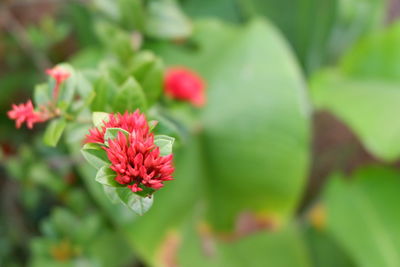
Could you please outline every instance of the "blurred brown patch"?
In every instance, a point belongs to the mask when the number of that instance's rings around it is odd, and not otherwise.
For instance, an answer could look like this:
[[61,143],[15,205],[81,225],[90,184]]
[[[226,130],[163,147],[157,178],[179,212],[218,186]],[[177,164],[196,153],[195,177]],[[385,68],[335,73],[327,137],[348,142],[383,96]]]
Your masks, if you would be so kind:
[[342,171],[346,173],[350,173],[359,167],[365,165],[380,162],[366,151],[360,142],[348,127],[328,112],[321,111],[315,113],[313,119],[313,131],[314,135],[312,143],[312,158],[311,173],[303,201],[300,210],[303,210],[319,193],[326,182],[329,175],[336,171]]
[[235,234],[236,238],[240,238],[257,232],[263,230],[273,230],[277,229],[278,226],[276,222],[270,218],[268,218],[264,216],[260,216],[255,214],[251,212],[241,212],[237,218],[235,228]]
[[52,16],[56,13],[59,6],[61,2],[55,1],[8,1],[8,7],[10,11],[20,23],[24,26],[37,23],[41,21],[43,17],[48,16]]
[[388,24],[392,23],[396,21],[400,15],[400,0],[390,0],[387,5],[387,12],[386,21]]
[[213,232],[210,227],[206,224],[201,224],[198,228],[202,241],[203,250],[207,256],[211,257],[214,253],[215,249],[215,243],[214,239],[216,238],[219,240],[227,242],[233,242],[249,235],[255,234],[261,231],[274,231],[279,228],[278,222],[272,218],[267,216],[248,211],[243,211],[237,216],[234,230],[231,232]]
[[68,240],[64,240],[59,243],[51,247],[50,253],[55,260],[60,261],[67,261],[73,257],[75,256],[74,250],[71,244]]

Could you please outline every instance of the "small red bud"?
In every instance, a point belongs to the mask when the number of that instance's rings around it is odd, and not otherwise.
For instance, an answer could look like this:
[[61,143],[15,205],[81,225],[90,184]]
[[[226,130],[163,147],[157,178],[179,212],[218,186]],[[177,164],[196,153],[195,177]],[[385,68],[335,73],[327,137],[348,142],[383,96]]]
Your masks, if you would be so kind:
[[165,75],[164,82],[164,87],[165,93],[171,97],[171,98],[183,101],[187,101],[191,103],[196,107],[200,107],[204,106],[205,102],[205,83],[201,77],[195,72],[184,67],[172,67],[167,70]]

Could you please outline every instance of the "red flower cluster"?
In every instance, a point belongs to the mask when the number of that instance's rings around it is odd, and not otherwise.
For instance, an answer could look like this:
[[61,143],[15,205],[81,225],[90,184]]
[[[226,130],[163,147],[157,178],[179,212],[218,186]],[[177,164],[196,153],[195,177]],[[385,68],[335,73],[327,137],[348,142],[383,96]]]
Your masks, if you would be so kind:
[[163,181],[173,180],[172,175],[174,168],[172,164],[173,155],[164,156],[160,156],[160,150],[154,143],[154,135],[150,131],[148,124],[144,115],[137,110],[132,114],[127,113],[123,114],[110,114],[108,122],[104,122],[104,125],[100,129],[96,128],[90,130],[90,134],[86,136],[85,143],[104,143],[104,136],[107,128],[121,128],[130,133],[127,138],[121,131],[114,140],[108,140],[108,147],[103,147],[111,163],[111,169],[115,171],[117,175],[115,179],[119,184],[125,185],[134,192],[142,191],[146,187],[157,190],[163,187]]
[[194,106],[199,107],[203,106],[205,103],[205,84],[202,78],[194,72],[186,68],[182,67],[175,67],[167,70],[164,81],[164,89],[167,95],[173,98],[178,100],[187,101],[191,102]]
[[54,99],[57,99],[58,97],[60,85],[67,79],[70,77],[70,72],[60,67],[57,66],[51,69],[47,69],[46,72],[49,76],[51,76],[55,79],[56,83],[53,93]]
[[[40,111],[35,111],[31,99],[25,103],[22,103],[18,105],[13,104],[11,109],[7,114],[10,119],[16,120],[16,127],[19,128],[21,127],[22,123],[26,122],[28,128],[32,129],[35,123],[43,122],[55,116],[59,115],[57,110],[52,110],[52,106],[44,106],[42,105],[39,107]],[[46,73],[51,76],[56,80],[56,84],[53,92],[55,101],[58,97],[60,84],[69,77],[70,73],[64,69],[60,67],[54,67],[54,68],[46,70]]]
[[48,117],[46,113],[40,112],[35,111],[32,103],[31,100],[30,100],[25,103],[26,104],[22,103],[18,105],[13,104],[12,106],[12,110],[8,111],[7,115],[11,119],[16,120],[16,127],[19,128],[21,127],[22,123],[26,122],[28,129],[32,129],[35,123],[47,121]]

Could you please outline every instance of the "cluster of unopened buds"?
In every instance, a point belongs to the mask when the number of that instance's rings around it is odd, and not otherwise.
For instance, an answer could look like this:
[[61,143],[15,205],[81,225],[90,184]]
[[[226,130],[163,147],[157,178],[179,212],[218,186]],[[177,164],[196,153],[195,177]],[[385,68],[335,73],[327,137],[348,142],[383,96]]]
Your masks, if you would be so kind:
[[64,69],[60,67],[55,67],[46,71],[49,76],[53,77],[55,81],[55,85],[53,89],[53,101],[45,105],[41,105],[35,109],[33,105],[31,100],[29,100],[25,103],[17,104],[19,105],[13,104],[12,109],[7,113],[8,117],[16,121],[16,127],[19,129],[24,122],[30,130],[33,128],[34,124],[44,122],[52,118],[61,115],[55,104],[58,98],[60,88],[62,84],[70,75],[70,73]]
[[[89,130],[89,134],[86,136],[85,143],[92,143],[100,145],[102,149],[106,151],[107,156],[110,162],[110,168],[116,173],[115,181],[121,185],[128,187],[133,192],[140,192],[146,189],[152,191],[157,190],[163,187],[163,182],[173,180],[172,175],[174,168],[172,164],[173,156],[172,154],[161,156],[159,147],[155,145],[154,138],[145,116],[137,110],[133,113],[117,114],[110,114],[107,121],[103,121],[103,126]],[[109,129],[121,129],[125,132],[119,131],[114,139],[105,140],[106,131]]]

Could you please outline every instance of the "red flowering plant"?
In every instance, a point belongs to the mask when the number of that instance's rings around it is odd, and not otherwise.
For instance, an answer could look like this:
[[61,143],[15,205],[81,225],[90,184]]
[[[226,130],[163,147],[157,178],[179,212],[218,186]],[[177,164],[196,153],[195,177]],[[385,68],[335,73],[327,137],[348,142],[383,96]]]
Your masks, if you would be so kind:
[[36,110],[31,100],[29,100],[25,103],[17,104],[19,105],[13,104],[11,110],[7,114],[9,118],[16,121],[16,127],[20,128],[24,122],[30,130],[32,129],[36,123],[41,123],[53,118],[61,115],[60,109],[57,105],[59,92],[65,80],[67,80],[71,73],[68,69],[68,67],[57,66],[53,68],[45,71],[55,82],[55,84],[48,85],[44,84],[38,86],[35,91],[35,101],[38,106]]
[[[196,107],[200,107],[205,104],[205,84],[199,75],[185,67],[175,67],[165,70],[161,60],[150,51],[134,51],[129,39],[115,57],[107,58],[92,69],[78,70],[67,64],[58,65],[46,71],[49,76],[49,82],[35,86],[34,99],[24,104],[14,105],[8,113],[9,118],[15,120],[18,129],[25,122],[30,130],[35,124],[51,120],[44,133],[44,141],[47,145],[56,146],[64,132],[64,143],[75,157],[83,156],[93,166],[97,169],[97,174],[88,183],[97,182],[101,184],[106,195],[114,202],[121,202],[140,215],[147,211],[152,205],[154,194],[172,180],[174,170],[172,148],[175,138],[180,138],[182,129],[188,128],[174,113],[168,111],[174,108],[173,101],[162,101],[163,97],[178,101],[188,102]],[[118,38],[125,38],[119,31]],[[84,180],[88,176],[84,174]]]
[[11,109],[7,114],[10,119],[15,120],[17,128],[20,128],[24,122],[30,130],[36,124],[52,120],[46,129],[44,136],[44,143],[50,146],[56,146],[65,128],[68,121],[74,121],[81,110],[83,105],[82,101],[73,101],[75,96],[89,98],[89,101],[94,97],[85,91],[82,95],[81,89],[75,92],[77,80],[79,76],[69,64],[61,64],[45,71],[49,76],[49,82],[37,85],[35,88],[33,101],[29,100],[25,103],[17,104],[13,104]]
[[95,127],[89,130],[82,152],[87,161],[98,170],[95,180],[103,185],[105,192],[109,195],[111,199],[118,199],[139,214],[142,214],[150,208],[153,199],[152,194],[157,190],[163,187],[165,181],[173,180],[172,175],[174,168],[172,164],[172,146],[175,138],[163,135],[158,135],[154,136],[144,114],[137,110],[133,113],[115,114],[109,114],[97,112],[93,115]]

